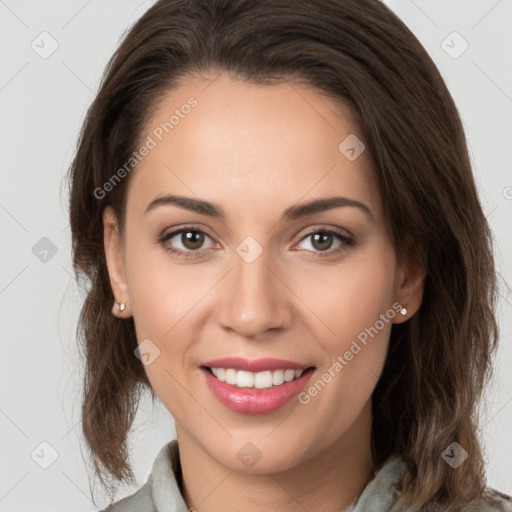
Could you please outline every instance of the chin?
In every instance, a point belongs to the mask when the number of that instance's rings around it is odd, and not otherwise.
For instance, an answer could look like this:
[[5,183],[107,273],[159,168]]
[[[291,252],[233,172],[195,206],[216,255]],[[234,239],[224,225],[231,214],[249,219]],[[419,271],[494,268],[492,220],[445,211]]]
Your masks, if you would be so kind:
[[276,473],[286,471],[301,464],[305,460],[304,443],[298,439],[296,444],[288,437],[283,439],[276,435],[275,439],[269,439],[267,431],[260,436],[248,435],[228,440],[224,443],[219,443],[218,439],[211,445],[204,446],[206,450],[215,461],[232,471],[250,474],[257,474]]

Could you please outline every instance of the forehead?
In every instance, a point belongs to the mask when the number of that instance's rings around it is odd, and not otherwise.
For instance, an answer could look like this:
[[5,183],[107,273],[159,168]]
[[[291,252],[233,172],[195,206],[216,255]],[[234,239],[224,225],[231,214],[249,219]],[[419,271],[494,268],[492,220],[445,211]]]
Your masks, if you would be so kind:
[[191,79],[167,93],[158,105],[140,140],[151,148],[138,164],[132,177],[128,191],[128,209],[143,210],[156,196],[175,193],[198,197],[223,204],[227,214],[246,215],[281,214],[283,205],[288,206],[301,200],[338,194],[365,201],[378,216],[380,209],[380,200],[373,174],[370,154],[365,149],[356,160],[347,158],[347,146],[356,146],[357,151],[361,150],[363,135],[350,106],[326,97],[314,89],[286,82],[274,85],[255,85],[221,75],[212,80]]

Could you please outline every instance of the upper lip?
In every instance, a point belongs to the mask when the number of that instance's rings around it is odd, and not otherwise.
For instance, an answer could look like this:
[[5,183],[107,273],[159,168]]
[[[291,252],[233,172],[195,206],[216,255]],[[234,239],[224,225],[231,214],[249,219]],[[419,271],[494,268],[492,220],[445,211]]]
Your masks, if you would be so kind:
[[248,359],[240,357],[229,357],[203,362],[202,366],[213,368],[221,368],[248,371],[253,373],[270,370],[289,369],[300,370],[304,370],[311,367],[297,362],[287,360],[270,358],[252,359]]

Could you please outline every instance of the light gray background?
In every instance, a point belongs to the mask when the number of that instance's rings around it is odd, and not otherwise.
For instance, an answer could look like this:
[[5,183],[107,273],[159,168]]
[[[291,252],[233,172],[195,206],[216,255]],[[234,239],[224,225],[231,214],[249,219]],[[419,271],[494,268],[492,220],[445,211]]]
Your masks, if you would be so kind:
[[[117,46],[122,33],[154,2],[127,0],[52,1],[0,0],[0,138],[1,172],[0,203],[1,246],[0,285],[1,366],[0,411],[1,446],[0,512],[87,511],[97,510],[91,502],[86,467],[81,457],[80,403],[81,375],[74,333],[80,302],[71,271],[70,233],[67,216],[67,193],[62,181],[73,155],[77,136],[87,108],[95,95],[105,64]],[[512,207],[512,0],[387,0],[388,5],[404,20],[430,53],[444,77],[463,118],[481,198],[496,239],[497,264],[504,281],[512,282],[512,238],[510,226]],[[489,485],[512,495],[512,443],[509,436],[512,424],[512,373],[508,370],[512,354],[512,297],[504,286],[500,308],[501,346],[496,362],[495,377],[487,397],[481,431],[488,457]],[[161,404],[153,413],[148,400],[139,411],[132,441],[138,487],[121,489],[118,498],[131,493],[143,484],[160,447],[175,436],[173,419]],[[51,38],[39,35],[46,30],[59,45],[55,52],[45,59],[31,47],[32,42],[40,52],[51,48]],[[42,253],[49,243],[40,239],[47,236],[57,252]],[[40,466],[51,462],[53,453],[57,458],[46,470]]]

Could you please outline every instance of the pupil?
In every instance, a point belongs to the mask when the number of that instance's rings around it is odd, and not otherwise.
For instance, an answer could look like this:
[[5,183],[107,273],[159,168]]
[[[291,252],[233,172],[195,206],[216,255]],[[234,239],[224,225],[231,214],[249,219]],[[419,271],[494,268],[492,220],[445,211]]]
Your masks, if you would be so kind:
[[[332,241],[332,235],[327,233],[322,232],[320,233],[316,233],[313,237],[313,244],[317,249],[321,249],[325,250],[330,248]],[[320,238],[320,242],[319,247],[317,242],[319,241]],[[327,245],[325,245],[326,240],[328,241]]]
[[182,237],[182,241],[184,244],[184,246],[190,249],[197,249],[202,245],[203,241],[203,234],[196,231],[189,231],[183,233]]

